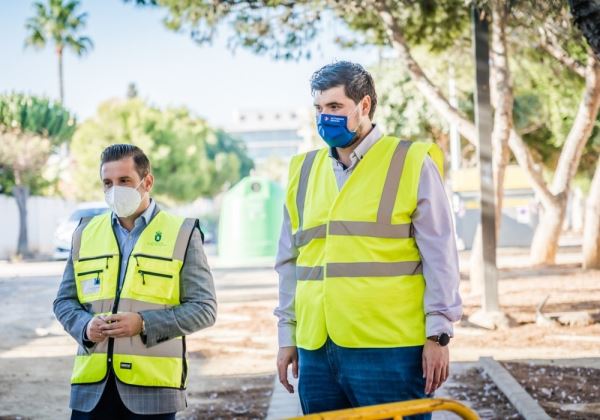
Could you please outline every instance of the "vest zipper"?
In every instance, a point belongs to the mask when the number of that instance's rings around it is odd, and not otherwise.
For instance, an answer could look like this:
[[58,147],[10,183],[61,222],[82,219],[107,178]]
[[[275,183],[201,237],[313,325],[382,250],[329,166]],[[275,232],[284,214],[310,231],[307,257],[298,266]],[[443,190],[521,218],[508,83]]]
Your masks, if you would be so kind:
[[[117,246],[119,254],[118,255],[118,268],[115,294],[115,298],[112,309],[111,313],[116,314],[118,310],[118,306],[120,298],[121,289],[119,284],[121,275],[121,264],[122,256],[117,237],[111,224],[111,230]],[[114,338],[110,336],[107,351],[107,371],[112,369],[116,378],[116,373],[114,370],[112,363],[114,348]]]
[[103,255],[91,257],[87,257],[81,258],[78,260],[79,262],[84,261],[90,261],[105,258],[106,260],[106,262],[105,269],[109,269],[108,268],[109,259],[114,257],[114,255],[112,254],[105,254],[107,255]]
[[136,264],[137,262],[139,257],[151,259],[166,261],[173,261],[173,259],[172,258],[157,256],[146,254],[140,253],[136,253],[138,254],[132,254],[132,255],[136,260]]
[[173,275],[169,275],[165,274],[152,272],[143,270],[138,270],[142,277],[142,282],[144,286],[146,284],[145,279],[145,275],[149,275],[163,278],[167,278],[172,279],[173,277]]
[[185,390],[185,385],[187,377],[187,370],[188,370],[186,354],[186,338],[184,335],[182,338],[183,351],[182,356],[182,374],[180,390]]
[[89,271],[78,273],[77,272],[77,276],[81,276],[90,274],[94,274],[103,272],[103,270],[91,270],[93,271]]

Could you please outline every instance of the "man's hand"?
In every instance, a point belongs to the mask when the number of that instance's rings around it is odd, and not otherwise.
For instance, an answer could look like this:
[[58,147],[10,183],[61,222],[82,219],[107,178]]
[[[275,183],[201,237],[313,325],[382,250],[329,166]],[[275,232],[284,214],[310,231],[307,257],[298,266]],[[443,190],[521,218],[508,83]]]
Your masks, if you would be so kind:
[[423,373],[424,378],[426,378],[425,393],[430,394],[440,387],[447,379],[449,374],[449,351],[448,346],[441,346],[437,343],[428,339],[424,346],[422,359]]
[[106,325],[101,326],[101,330],[105,337],[116,337],[114,338],[131,337],[140,334],[142,327],[142,318],[137,312],[122,312],[124,313],[112,314],[105,317]]
[[292,364],[292,372],[294,378],[298,378],[298,355],[296,346],[292,346],[288,347],[280,347],[277,358],[277,367],[279,378],[280,383],[286,388],[289,393],[294,393],[294,387],[288,381],[288,377],[287,373],[289,364]]
[[88,323],[86,327],[86,336],[88,340],[95,343],[99,343],[105,340],[106,336],[102,332],[102,327],[107,324],[102,315],[97,315],[92,318]]

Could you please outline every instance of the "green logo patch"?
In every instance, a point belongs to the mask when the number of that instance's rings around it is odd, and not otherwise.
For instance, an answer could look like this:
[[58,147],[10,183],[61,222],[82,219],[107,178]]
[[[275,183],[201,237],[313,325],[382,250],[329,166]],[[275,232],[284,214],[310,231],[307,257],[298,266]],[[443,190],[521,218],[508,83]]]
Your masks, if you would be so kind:
[[162,232],[158,231],[155,234],[154,239],[156,242],[160,242],[162,238]]

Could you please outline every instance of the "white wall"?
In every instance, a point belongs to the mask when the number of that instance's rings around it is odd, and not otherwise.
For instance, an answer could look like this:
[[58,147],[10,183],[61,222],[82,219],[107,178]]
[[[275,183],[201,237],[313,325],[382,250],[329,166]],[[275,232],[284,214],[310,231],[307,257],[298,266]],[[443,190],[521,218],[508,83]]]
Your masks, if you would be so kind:
[[[28,199],[28,234],[30,250],[37,253],[51,254],[53,250],[53,239],[55,230],[58,224],[69,216],[76,207],[75,203],[58,198],[33,196]],[[16,250],[19,227],[19,218],[17,205],[13,197],[0,194],[0,259],[5,259],[14,254]]]

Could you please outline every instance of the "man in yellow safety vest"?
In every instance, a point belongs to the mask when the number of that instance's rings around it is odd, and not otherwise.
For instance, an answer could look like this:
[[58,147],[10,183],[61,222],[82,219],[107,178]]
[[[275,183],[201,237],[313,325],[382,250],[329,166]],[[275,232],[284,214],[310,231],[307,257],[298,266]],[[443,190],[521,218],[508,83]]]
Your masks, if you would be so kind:
[[176,216],[161,210],[149,195],[154,183],[148,158],[139,147],[126,144],[115,144],[105,149],[101,155],[100,173],[106,201],[111,211],[89,218],[83,218],[74,233],[71,252],[54,305],[54,313],[65,329],[79,344],[71,379],[71,399],[72,419],[128,419],[149,418],[157,420],[175,419],[175,413],[186,406],[185,389],[187,381],[186,335],[214,324],[216,315],[216,300],[213,281],[202,246],[202,234],[197,220]]
[[383,134],[372,121],[377,103],[377,96],[371,75],[358,64],[343,61],[327,65],[315,72],[311,80],[318,131],[328,147],[296,156],[291,160],[280,244],[275,267],[279,275],[279,304],[275,311],[279,319],[279,352],[277,362],[280,382],[292,393],[294,387],[288,382],[287,369],[291,363],[294,377],[299,376],[299,395],[304,413],[310,413],[426,397],[448,378],[449,358],[448,344],[453,334],[452,323],[460,319],[462,311],[459,289],[458,257],[450,208],[443,185],[443,153],[434,143],[404,141]]

